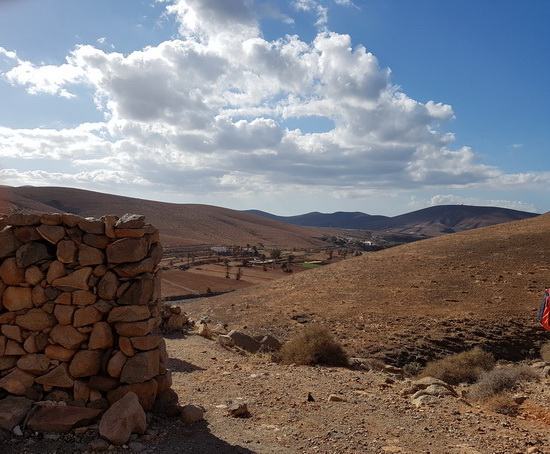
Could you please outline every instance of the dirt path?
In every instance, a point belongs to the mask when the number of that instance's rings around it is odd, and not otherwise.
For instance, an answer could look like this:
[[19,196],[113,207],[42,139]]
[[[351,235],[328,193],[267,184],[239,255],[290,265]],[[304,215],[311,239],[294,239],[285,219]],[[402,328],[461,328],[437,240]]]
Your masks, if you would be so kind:
[[201,293],[197,291],[197,290],[189,288],[177,283],[167,279],[164,279],[163,282],[164,283],[174,287],[182,289],[193,294],[198,294]]

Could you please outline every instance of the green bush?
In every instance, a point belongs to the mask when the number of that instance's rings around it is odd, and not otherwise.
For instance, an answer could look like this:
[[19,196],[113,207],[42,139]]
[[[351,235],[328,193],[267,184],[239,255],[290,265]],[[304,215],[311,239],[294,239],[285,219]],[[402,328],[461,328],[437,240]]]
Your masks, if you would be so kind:
[[348,363],[348,357],[342,346],[336,341],[325,327],[318,325],[309,325],[304,327],[302,331],[285,343],[276,355],[276,360],[284,364],[292,364],[309,365],[320,364],[336,366],[346,366]]
[[468,398],[474,400],[485,400],[501,393],[512,390],[521,382],[526,381],[530,381],[538,379],[537,373],[531,368],[527,366],[515,366],[507,367],[497,368],[482,374],[477,381],[471,388],[468,394]]
[[421,373],[422,377],[428,376],[440,379],[450,384],[455,385],[465,382],[472,383],[484,372],[490,370],[494,367],[495,360],[492,354],[483,350],[479,346],[470,350],[448,356],[439,360],[428,363]]

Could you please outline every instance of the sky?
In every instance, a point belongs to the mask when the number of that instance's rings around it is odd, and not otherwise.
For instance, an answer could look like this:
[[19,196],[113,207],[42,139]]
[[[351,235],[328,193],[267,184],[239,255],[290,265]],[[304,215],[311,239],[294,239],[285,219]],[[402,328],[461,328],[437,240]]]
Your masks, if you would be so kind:
[[241,210],[259,209],[283,216],[311,212],[355,211],[392,216],[436,205],[457,204],[495,206],[542,213],[550,209],[550,0],[93,0],[0,0],[0,185],[63,186],[175,203],[201,203]]

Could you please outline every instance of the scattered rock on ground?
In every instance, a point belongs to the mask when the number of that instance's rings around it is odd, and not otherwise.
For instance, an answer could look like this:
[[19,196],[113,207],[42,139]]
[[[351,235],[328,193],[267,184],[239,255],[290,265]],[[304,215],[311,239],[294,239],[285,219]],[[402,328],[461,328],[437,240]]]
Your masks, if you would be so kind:
[[109,408],[102,417],[99,426],[99,431],[101,436],[112,443],[118,445],[122,445],[128,442],[132,433],[144,434],[147,426],[145,413],[139,402],[137,395],[133,392],[129,392]]
[[180,418],[183,424],[192,424],[199,421],[203,420],[205,412],[204,408],[198,405],[189,404],[182,407],[180,411]]

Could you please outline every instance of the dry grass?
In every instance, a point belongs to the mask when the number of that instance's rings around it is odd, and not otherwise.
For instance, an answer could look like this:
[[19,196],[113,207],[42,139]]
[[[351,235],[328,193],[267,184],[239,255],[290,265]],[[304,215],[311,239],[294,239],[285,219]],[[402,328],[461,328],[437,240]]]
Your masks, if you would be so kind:
[[470,350],[456,354],[428,363],[421,373],[422,377],[428,376],[440,379],[450,384],[456,385],[464,382],[473,383],[484,372],[490,370],[494,367],[495,361],[492,354],[483,350],[479,346]]
[[519,406],[517,402],[508,395],[504,394],[499,394],[491,397],[483,401],[483,407],[487,410],[497,413],[509,416],[516,416],[519,411]]
[[344,366],[348,365],[348,357],[342,346],[334,339],[328,329],[320,325],[308,325],[299,333],[286,342],[276,356],[276,360],[284,364],[292,364],[309,365],[320,364],[336,366]]
[[527,366],[515,366],[509,367],[497,368],[482,374],[478,380],[471,388],[468,394],[468,398],[473,400],[482,401],[492,398],[507,391],[510,391],[517,387],[519,383],[526,381],[532,381],[538,379],[537,373],[531,368]]
[[546,362],[550,362],[550,342],[547,342],[541,346],[540,351],[540,355],[542,360]]

